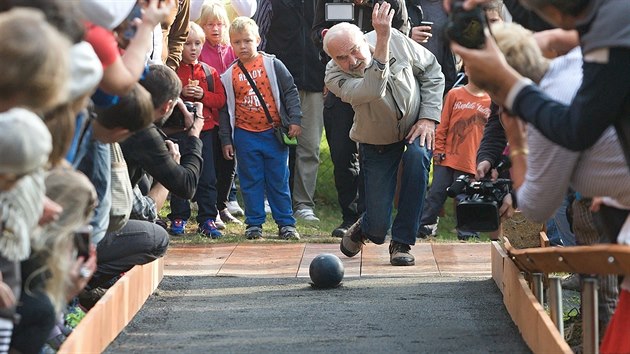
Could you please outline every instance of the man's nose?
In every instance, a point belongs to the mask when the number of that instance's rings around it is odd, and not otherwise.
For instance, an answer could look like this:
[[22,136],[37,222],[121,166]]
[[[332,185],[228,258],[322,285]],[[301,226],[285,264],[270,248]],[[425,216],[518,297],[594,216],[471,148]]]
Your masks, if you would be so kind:
[[352,55],[350,55],[349,58],[349,62],[351,66],[355,66],[356,65],[358,61],[356,57]]

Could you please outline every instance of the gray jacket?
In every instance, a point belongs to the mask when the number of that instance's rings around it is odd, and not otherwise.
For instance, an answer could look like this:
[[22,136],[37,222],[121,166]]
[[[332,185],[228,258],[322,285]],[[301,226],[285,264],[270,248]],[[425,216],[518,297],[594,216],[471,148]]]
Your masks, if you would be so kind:
[[[274,56],[266,53],[260,52],[263,57],[263,64],[270,82],[272,94],[282,122],[285,127],[291,124],[297,125],[301,125],[302,114],[299,93],[295,84],[292,76],[283,63]],[[235,98],[232,80],[232,70],[239,70],[236,60],[221,76],[221,80],[225,88],[226,94],[226,103],[219,113],[219,135],[222,146],[227,145],[233,145],[233,133],[235,121]]]
[[[373,61],[360,78],[344,72],[333,60],[329,62],[326,69],[325,83],[329,90],[346,102],[351,104],[355,112],[354,123],[350,132],[350,138],[360,143],[383,145],[395,143],[403,140],[418,119],[425,118],[433,120],[439,123],[441,114],[444,79],[441,68],[434,55],[425,48],[397,31],[391,31],[390,46],[390,60],[382,69]],[[364,36],[370,45],[375,45],[376,35],[373,30]]]

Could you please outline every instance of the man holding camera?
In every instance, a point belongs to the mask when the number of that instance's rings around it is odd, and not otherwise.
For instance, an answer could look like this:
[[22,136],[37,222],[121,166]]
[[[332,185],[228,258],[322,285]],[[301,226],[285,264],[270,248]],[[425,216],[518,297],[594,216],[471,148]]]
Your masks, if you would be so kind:
[[[154,108],[154,123],[131,136],[120,144],[127,164],[132,185],[136,185],[141,178],[146,173],[172,193],[186,199],[190,199],[194,196],[200,175],[203,161],[201,155],[202,143],[199,137],[204,121],[192,115],[182,102],[178,102],[178,98],[181,91],[181,82],[175,73],[166,66],[162,65],[151,65],[149,71],[140,83],[152,96]],[[178,145],[165,139],[157,125],[163,123],[175,109],[179,109],[184,115],[184,128],[187,132],[186,143],[188,147],[186,154],[180,155]]]
[[[331,27],[324,38],[323,49],[334,60],[327,65],[325,82],[329,90],[346,102],[350,103],[355,113],[350,138],[358,142],[365,187],[365,213],[347,232],[342,239],[340,250],[347,256],[352,257],[360,252],[364,242],[368,239],[377,244],[384,243],[387,232],[391,227],[390,263],[395,266],[407,266],[416,264],[410,250],[415,241],[425,195],[436,124],[440,119],[444,78],[436,58],[427,50],[400,32],[391,30],[391,22],[394,14],[389,3],[374,4],[372,19],[374,31],[364,35],[357,26],[344,22]],[[400,195],[396,217],[392,225],[392,207],[397,184],[398,166],[402,162]]]
[[[341,101],[333,92],[327,92],[325,96],[323,116],[326,135],[334,168],[334,179],[342,214],[342,223],[331,233],[335,237],[342,237],[350,226],[356,222],[363,210],[363,200],[357,150],[356,142],[350,139],[349,134],[353,121],[354,112],[351,105]],[[355,0],[319,0],[316,7],[311,36],[316,45],[320,50],[320,58],[325,64],[331,59],[322,49],[322,45],[324,34],[329,28],[340,22],[349,22],[355,24],[365,33],[373,30],[371,19],[373,1]],[[408,15],[404,0],[388,0],[395,12],[390,26],[406,34],[409,32]]]

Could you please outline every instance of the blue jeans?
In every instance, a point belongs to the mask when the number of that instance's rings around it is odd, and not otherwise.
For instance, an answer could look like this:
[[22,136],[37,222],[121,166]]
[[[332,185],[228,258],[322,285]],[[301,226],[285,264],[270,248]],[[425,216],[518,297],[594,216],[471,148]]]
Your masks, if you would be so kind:
[[[391,226],[392,234],[392,240],[409,245],[414,245],[418,229],[427,187],[432,151],[420,146],[417,138],[413,143],[409,144],[405,141],[387,145],[381,145],[359,144],[359,153],[361,160],[361,167],[364,174],[365,212],[362,218],[362,231],[375,245],[384,243],[387,232]],[[402,172],[397,214],[392,225],[393,202],[396,189],[398,169],[402,160]]]
[[547,234],[551,245],[574,246],[576,245],[575,235],[571,232],[571,228],[568,221],[566,213],[569,202],[569,198],[565,197],[562,204],[556,211],[553,217],[547,221],[546,225],[547,227]]
[[[198,223],[202,224],[209,219],[216,219],[217,215],[217,187],[216,189],[217,180],[214,163],[213,140],[213,134],[212,130],[201,131],[200,138],[203,144],[202,149],[203,166],[195,194],[193,198],[198,203],[198,214],[196,219]],[[179,219],[187,220],[191,215],[190,205],[189,201],[172,194],[170,204],[171,208],[171,212],[168,216],[170,220]],[[178,141],[183,142],[187,140],[183,138]],[[188,149],[184,145],[181,149]]]
[[295,225],[292,208],[292,202],[289,188],[288,147],[280,143],[274,135],[273,129],[261,132],[251,132],[235,127],[234,134],[234,148],[238,162],[237,167],[244,204],[246,218],[244,222],[248,225],[261,225],[265,222],[266,216],[264,209],[264,198],[266,194],[271,209],[273,218],[279,226]]

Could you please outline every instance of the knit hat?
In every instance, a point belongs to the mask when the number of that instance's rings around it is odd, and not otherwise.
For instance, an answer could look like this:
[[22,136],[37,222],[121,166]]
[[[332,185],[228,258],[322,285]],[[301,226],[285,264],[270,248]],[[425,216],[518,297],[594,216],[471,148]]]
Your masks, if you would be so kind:
[[80,8],[87,20],[99,26],[112,30],[122,23],[123,20],[128,16],[136,2],[136,0],[80,0]]
[[23,108],[14,108],[6,112],[0,113],[0,152],[0,173],[10,173],[19,175],[32,172],[45,165],[48,160],[52,147],[52,139],[48,129],[41,119],[35,114]]
[[83,41],[72,46],[70,53],[70,69],[69,92],[70,100],[73,100],[93,90],[101,81],[103,74],[103,69],[100,61],[93,48],[89,43]]

